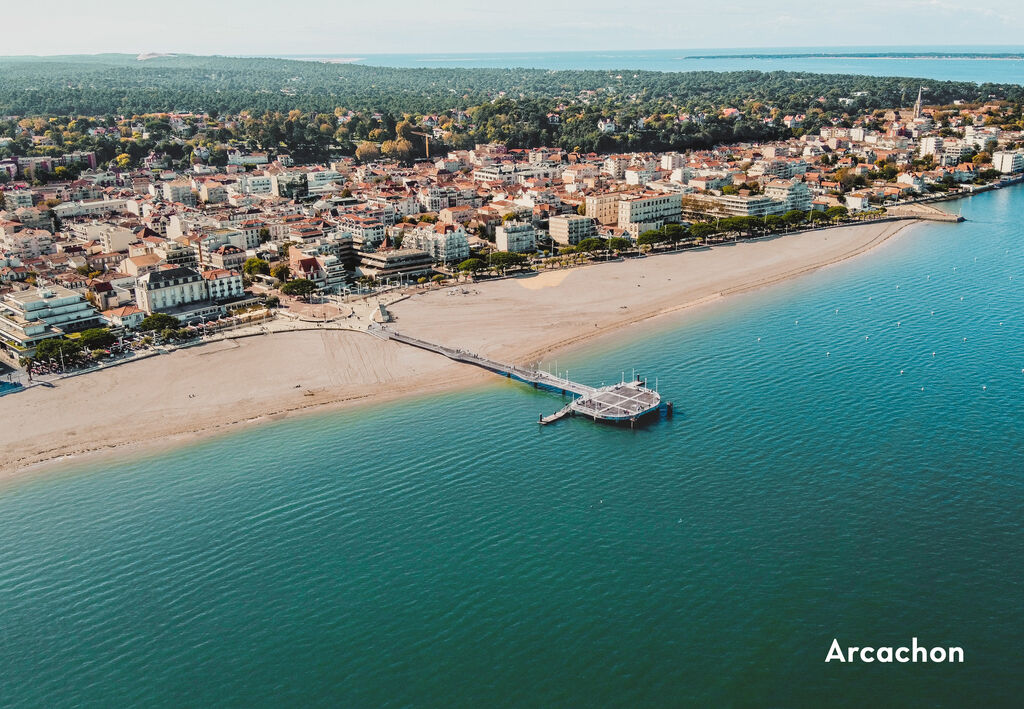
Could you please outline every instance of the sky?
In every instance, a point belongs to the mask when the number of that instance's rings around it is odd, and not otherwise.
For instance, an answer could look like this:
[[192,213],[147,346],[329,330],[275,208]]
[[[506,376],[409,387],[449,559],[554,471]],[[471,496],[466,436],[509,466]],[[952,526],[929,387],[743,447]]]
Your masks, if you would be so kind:
[[783,3],[754,0],[482,0],[461,3],[450,0],[177,0],[167,3],[141,3],[136,0],[102,0],[98,5],[75,0],[47,0],[44,22],[39,7],[29,2],[5,2],[0,55],[169,52],[174,53],[276,56],[281,54],[361,56],[377,53],[420,53],[493,52],[852,46],[1020,45],[1024,36],[1024,3],[1019,0],[984,0],[975,4],[956,0],[789,0]]

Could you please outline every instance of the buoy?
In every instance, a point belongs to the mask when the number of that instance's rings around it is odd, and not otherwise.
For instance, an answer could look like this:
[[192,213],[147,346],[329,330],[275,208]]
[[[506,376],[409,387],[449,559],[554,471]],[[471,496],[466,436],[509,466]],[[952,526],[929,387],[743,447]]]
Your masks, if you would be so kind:
[[904,374],[904,370],[901,369],[900,371],[900,375],[903,375]]
[[830,352],[826,352],[826,356],[830,356]]

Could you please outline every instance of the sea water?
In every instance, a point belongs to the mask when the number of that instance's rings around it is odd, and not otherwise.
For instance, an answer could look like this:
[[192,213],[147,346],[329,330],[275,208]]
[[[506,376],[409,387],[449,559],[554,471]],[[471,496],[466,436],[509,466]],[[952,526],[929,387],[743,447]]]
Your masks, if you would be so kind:
[[[370,54],[354,56],[350,54],[282,55],[283,58],[340,61],[376,66],[411,68],[527,68],[557,70],[592,70],[709,71],[788,71],[822,73],[916,77],[946,80],[1021,84],[1024,79],[1024,46],[925,46],[920,47],[828,47],[729,49],[672,49],[621,51],[489,52],[463,53]],[[992,55],[966,57],[957,54]]]
[[[787,706],[1007,706],[1019,701],[1024,495],[1024,189],[1007,188],[948,205],[970,221],[914,226],[870,253],[786,283],[738,296],[622,343],[596,345],[557,362],[576,379],[596,384],[638,370],[675,405],[675,415],[632,430],[572,418],[542,429],[536,419],[563,406],[560,397],[501,379],[475,390],[269,424],[154,456],[69,467],[0,489],[0,706]],[[964,664],[825,664],[833,637],[844,646],[908,645],[914,636],[924,645],[964,647]]]

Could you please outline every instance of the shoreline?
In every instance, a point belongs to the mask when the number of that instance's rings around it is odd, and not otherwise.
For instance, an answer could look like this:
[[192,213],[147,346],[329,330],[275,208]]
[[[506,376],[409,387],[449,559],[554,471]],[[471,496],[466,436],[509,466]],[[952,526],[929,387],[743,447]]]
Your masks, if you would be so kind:
[[[459,391],[496,380],[491,374],[406,346],[350,331],[323,329],[216,342],[61,382],[53,389],[41,387],[0,399],[0,417],[18,418],[0,434],[0,486],[37,474],[133,454],[150,455],[267,422]],[[493,282],[463,285],[471,294],[450,296],[447,289],[417,294],[393,306],[398,331],[433,340],[444,331],[443,343],[516,363],[530,363],[600,340],[622,337],[637,327],[687,313],[735,295],[781,283],[872,251],[920,220],[874,224],[852,225],[715,246],[709,249],[652,255],[622,263],[603,263]],[[114,409],[109,425],[91,421]]]

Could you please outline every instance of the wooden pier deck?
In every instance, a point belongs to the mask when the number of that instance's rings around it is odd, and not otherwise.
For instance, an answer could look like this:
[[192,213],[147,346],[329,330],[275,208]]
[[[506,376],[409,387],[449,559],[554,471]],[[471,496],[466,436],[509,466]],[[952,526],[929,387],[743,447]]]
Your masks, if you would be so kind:
[[596,388],[564,378],[542,370],[521,367],[513,364],[503,363],[467,351],[447,347],[402,334],[386,327],[370,328],[375,336],[382,337],[441,354],[451,359],[471,364],[504,375],[512,377],[524,382],[582,396],[590,396],[597,392]]
[[464,350],[448,347],[403,334],[378,324],[372,324],[367,332],[378,338],[393,340],[442,355],[450,359],[473,365],[539,387],[544,387],[563,394],[570,394],[575,397],[560,410],[548,416],[539,416],[539,424],[546,425],[573,414],[579,414],[595,420],[635,423],[638,419],[659,410],[661,399],[657,392],[646,387],[646,382],[639,379],[598,388],[570,380],[542,370],[504,363]]

